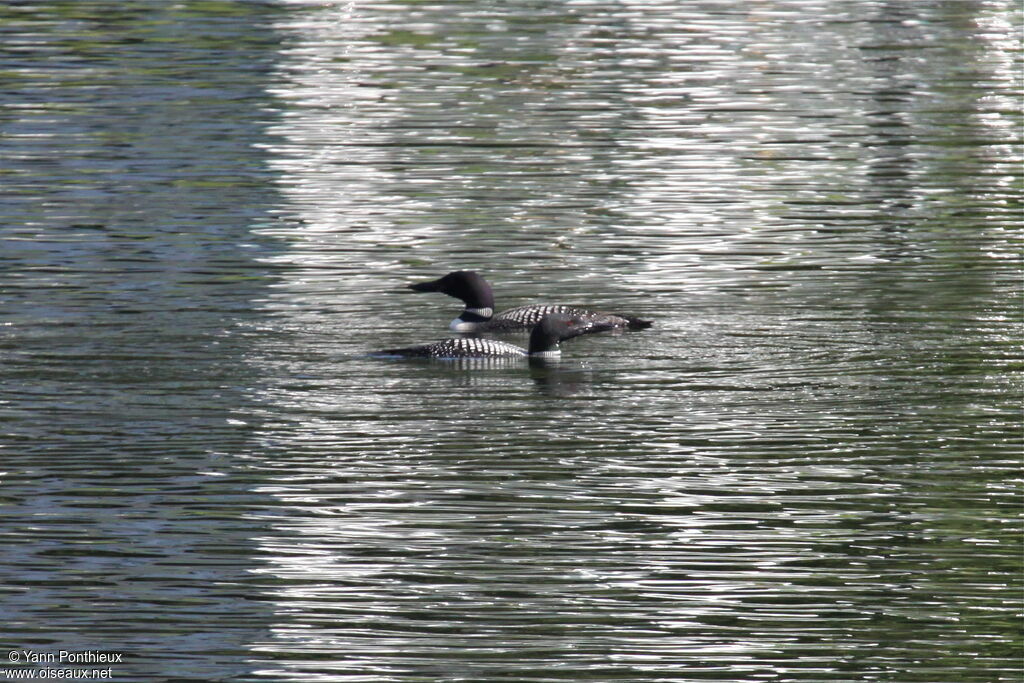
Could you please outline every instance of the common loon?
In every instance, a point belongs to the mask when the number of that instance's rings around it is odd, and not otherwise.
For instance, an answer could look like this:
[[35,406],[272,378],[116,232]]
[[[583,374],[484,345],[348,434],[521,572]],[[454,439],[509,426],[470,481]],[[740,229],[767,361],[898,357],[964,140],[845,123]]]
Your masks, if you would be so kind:
[[494,298],[491,286],[484,278],[474,271],[454,271],[436,280],[408,285],[409,289],[419,292],[440,292],[462,300],[465,305],[463,312],[449,324],[450,330],[457,332],[495,332],[518,331],[531,328],[547,314],[564,314],[607,325],[603,329],[625,328],[632,329],[644,329],[651,326],[653,322],[632,316],[590,311],[585,309],[562,305],[529,305],[508,309],[494,316]]
[[461,358],[555,357],[560,355],[559,342],[581,335],[611,329],[610,323],[589,320],[582,317],[559,314],[551,314],[543,317],[531,330],[528,350],[506,342],[472,337],[451,338],[430,344],[378,351],[375,355],[446,359]]

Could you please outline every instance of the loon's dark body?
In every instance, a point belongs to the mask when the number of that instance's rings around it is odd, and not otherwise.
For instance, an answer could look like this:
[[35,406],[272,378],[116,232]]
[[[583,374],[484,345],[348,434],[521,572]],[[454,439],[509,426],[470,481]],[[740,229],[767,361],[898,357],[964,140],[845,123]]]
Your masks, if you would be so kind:
[[422,292],[440,292],[462,300],[465,305],[464,312],[449,325],[452,330],[458,332],[514,332],[530,329],[546,315],[557,314],[578,317],[601,325],[603,329],[644,329],[651,326],[653,322],[632,316],[598,312],[572,306],[543,304],[522,306],[493,315],[494,301],[492,288],[486,280],[474,271],[454,271],[434,281],[408,285],[411,290]]
[[503,341],[471,337],[467,338],[451,338],[430,344],[401,348],[384,350],[376,353],[383,355],[420,358],[452,359],[457,358],[514,358],[532,356],[556,356],[560,354],[559,342],[584,334],[610,329],[607,323],[597,323],[578,317],[559,314],[544,316],[532,329],[528,350]]
[[632,327],[638,329],[650,326],[650,322],[630,317],[591,311],[581,308],[564,305],[556,305],[536,304],[521,306],[503,311],[494,316],[475,331],[482,332],[513,332],[528,329],[546,315],[555,314],[561,314],[580,317],[599,322],[608,323],[608,329]]

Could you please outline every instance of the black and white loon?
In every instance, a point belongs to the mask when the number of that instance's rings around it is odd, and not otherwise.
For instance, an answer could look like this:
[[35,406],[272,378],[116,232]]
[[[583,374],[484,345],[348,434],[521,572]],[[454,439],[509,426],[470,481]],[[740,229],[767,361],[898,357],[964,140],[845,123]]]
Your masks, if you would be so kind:
[[472,337],[449,338],[435,343],[380,351],[373,355],[444,359],[465,358],[556,357],[560,355],[559,342],[581,335],[611,329],[611,324],[563,314],[551,314],[543,317],[532,329],[527,349],[502,341]]
[[440,292],[462,300],[465,305],[463,312],[449,324],[450,330],[457,332],[512,332],[531,328],[547,314],[564,314],[603,324],[605,329],[623,328],[634,329],[643,329],[651,326],[653,322],[632,316],[590,311],[585,309],[562,305],[530,305],[513,308],[494,315],[494,298],[491,286],[484,278],[474,271],[454,271],[436,280],[408,285],[409,289],[419,292]]

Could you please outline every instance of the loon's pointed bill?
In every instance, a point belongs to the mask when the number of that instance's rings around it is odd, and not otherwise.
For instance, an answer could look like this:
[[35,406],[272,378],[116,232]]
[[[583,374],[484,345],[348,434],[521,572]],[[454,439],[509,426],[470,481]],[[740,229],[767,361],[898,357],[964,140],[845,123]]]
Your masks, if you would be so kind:
[[430,282],[415,283],[406,285],[407,288],[418,292],[434,292],[439,291],[440,286],[440,280],[428,281]]

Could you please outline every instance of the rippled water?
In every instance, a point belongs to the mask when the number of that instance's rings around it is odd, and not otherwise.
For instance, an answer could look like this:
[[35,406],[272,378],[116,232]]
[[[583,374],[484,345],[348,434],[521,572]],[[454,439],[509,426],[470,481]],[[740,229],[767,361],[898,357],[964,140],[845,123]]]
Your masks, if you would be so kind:
[[[1,8],[0,173],[0,390],[1,449],[0,659],[64,650],[122,652],[113,680],[334,681],[1011,681],[1020,680],[1021,498],[1021,9],[1012,2],[570,2],[561,3],[147,2],[12,2]],[[572,339],[553,365],[404,362],[367,357],[368,350],[442,339],[459,303],[439,294],[412,294],[403,285],[460,268],[481,270],[495,285],[499,309],[536,301],[573,303],[655,319],[652,330]]]

